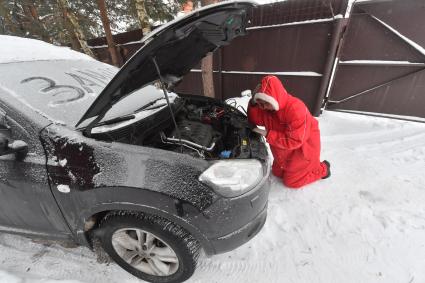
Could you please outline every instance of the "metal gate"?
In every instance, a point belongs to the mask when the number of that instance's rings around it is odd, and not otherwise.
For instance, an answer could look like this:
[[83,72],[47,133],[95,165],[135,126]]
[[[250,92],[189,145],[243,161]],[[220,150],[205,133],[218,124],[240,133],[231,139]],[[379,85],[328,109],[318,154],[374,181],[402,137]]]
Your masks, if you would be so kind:
[[[425,117],[425,0],[377,0],[354,2],[350,18],[346,18],[347,0],[289,0],[260,6],[249,15],[250,23],[247,36],[238,39],[214,54],[214,85],[217,98],[223,99],[238,96],[242,90],[255,87],[265,74],[275,74],[281,79],[290,93],[302,99],[314,115],[318,116],[321,109],[368,112]],[[135,31],[116,36],[116,40],[119,45],[122,58],[126,61],[140,46],[140,32]],[[183,93],[202,94],[202,84],[201,75],[199,66],[187,74],[176,90]],[[103,38],[92,41],[92,48],[103,61],[108,62],[109,56]]]
[[[214,84],[216,97],[223,99],[238,96],[244,89],[254,89],[264,76],[268,74],[274,74],[282,81],[289,92],[303,100],[308,107],[315,115],[319,114],[328,84],[335,56],[338,39],[334,38],[347,7],[347,0],[288,0],[260,6],[252,11],[249,16],[250,22],[247,35],[236,39],[229,45],[214,53]],[[186,75],[176,90],[181,93],[202,94],[202,81],[199,65],[190,74]]]
[[345,32],[337,53],[336,63],[325,102],[325,109],[359,111],[412,116],[425,117],[425,0],[383,0],[355,3]]

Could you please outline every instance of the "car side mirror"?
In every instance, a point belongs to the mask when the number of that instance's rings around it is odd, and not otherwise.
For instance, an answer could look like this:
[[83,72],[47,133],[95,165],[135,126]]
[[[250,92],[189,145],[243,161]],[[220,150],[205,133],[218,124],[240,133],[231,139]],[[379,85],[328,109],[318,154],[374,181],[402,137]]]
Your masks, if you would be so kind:
[[24,141],[18,140],[11,142],[9,140],[5,135],[0,133],[0,156],[5,155],[11,154],[15,153],[17,158],[17,159],[21,160],[25,157],[28,152],[28,145]]

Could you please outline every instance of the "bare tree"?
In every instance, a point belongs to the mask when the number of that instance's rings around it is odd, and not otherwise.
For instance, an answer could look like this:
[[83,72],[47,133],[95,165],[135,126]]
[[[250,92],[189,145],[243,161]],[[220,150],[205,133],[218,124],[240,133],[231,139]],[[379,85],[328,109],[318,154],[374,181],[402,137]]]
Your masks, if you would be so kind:
[[97,2],[99,9],[103,26],[105,33],[108,46],[109,53],[110,53],[113,65],[117,66],[117,68],[120,64],[120,63],[117,51],[116,46],[113,39],[109,20],[107,13],[106,5],[104,0],[97,0]]
[[71,37],[71,41],[73,48],[78,50],[77,45],[83,50],[83,52],[92,57],[95,58],[95,56],[88,46],[83,32],[79,24],[78,20],[76,16],[69,7],[67,0],[57,0],[60,9],[64,19],[66,28],[67,28]]
[[143,33],[143,35],[145,35],[151,31],[151,28],[148,20],[148,16],[145,5],[145,0],[135,0],[135,6],[137,13],[138,19],[140,23],[141,28]]

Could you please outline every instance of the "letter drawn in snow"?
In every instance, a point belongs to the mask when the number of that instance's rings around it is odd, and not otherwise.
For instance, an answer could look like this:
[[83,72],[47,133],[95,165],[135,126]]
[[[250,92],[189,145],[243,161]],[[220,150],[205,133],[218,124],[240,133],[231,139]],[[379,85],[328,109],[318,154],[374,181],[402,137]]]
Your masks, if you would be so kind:
[[94,92],[92,88],[93,87],[97,86],[98,87],[103,87],[98,83],[97,83],[90,79],[84,76],[78,74],[72,73],[64,73],[69,76],[70,76],[79,83],[82,88],[88,93],[92,93]]
[[77,72],[81,74],[85,75],[90,78],[97,80],[102,83],[103,86],[107,86],[105,85],[111,80],[114,75],[112,74],[113,75],[104,72],[107,71],[102,69],[92,70],[87,69],[85,70],[78,70]]
[[81,88],[69,85],[59,85],[53,80],[49,78],[45,77],[30,77],[21,81],[21,84],[36,80],[42,80],[48,83],[48,86],[42,88],[38,91],[45,93],[50,93],[54,96],[61,95],[65,96],[68,98],[49,102],[49,106],[57,106],[78,100],[84,97],[85,93]]

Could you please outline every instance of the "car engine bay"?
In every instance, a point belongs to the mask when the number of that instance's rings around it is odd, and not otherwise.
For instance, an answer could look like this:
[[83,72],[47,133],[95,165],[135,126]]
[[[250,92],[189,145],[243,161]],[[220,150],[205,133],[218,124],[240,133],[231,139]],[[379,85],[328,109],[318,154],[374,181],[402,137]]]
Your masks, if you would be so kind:
[[187,154],[197,158],[208,159],[249,158],[262,158],[267,155],[265,147],[261,136],[251,131],[252,126],[248,121],[246,115],[234,107],[215,100],[196,96],[183,96],[173,107],[177,128],[173,124],[168,108],[166,107],[148,119],[138,122],[118,131],[96,135],[96,138],[106,140],[146,146]]

